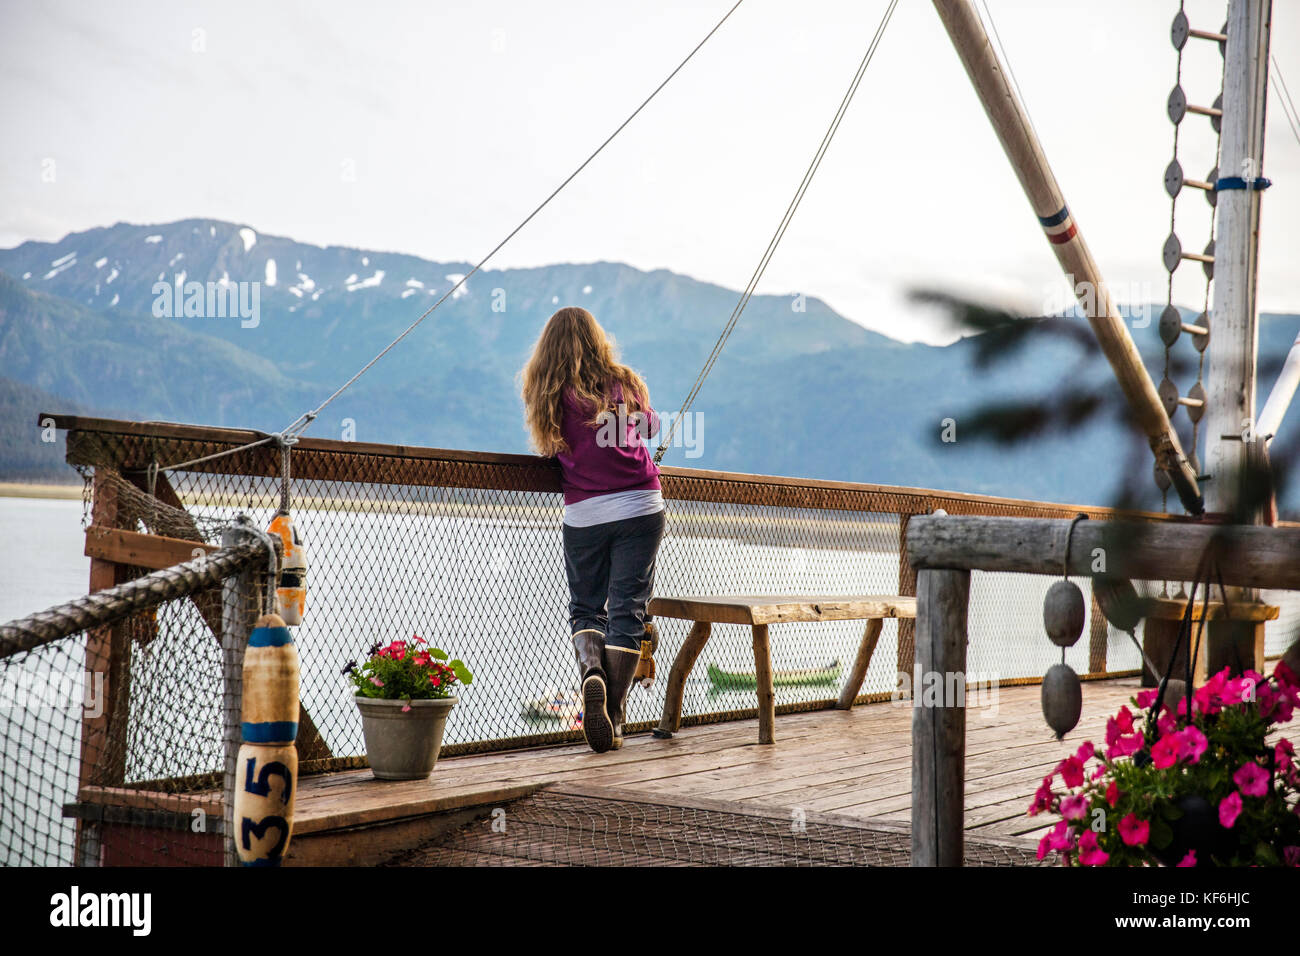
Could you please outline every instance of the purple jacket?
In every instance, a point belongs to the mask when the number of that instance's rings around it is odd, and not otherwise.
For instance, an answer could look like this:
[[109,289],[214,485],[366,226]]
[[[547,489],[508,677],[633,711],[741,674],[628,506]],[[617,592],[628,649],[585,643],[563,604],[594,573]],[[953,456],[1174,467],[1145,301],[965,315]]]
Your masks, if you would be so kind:
[[[605,494],[624,491],[660,489],[659,472],[643,439],[644,427],[638,432],[635,419],[629,414],[621,423],[615,418],[613,425],[592,427],[586,424],[592,413],[590,406],[582,408],[569,389],[563,397],[563,418],[561,430],[570,451],[557,454],[561,467],[561,483],[567,505]],[[658,433],[660,421],[653,409],[647,409],[650,421],[649,437]],[[615,383],[611,394],[616,404],[622,399],[621,384]]]

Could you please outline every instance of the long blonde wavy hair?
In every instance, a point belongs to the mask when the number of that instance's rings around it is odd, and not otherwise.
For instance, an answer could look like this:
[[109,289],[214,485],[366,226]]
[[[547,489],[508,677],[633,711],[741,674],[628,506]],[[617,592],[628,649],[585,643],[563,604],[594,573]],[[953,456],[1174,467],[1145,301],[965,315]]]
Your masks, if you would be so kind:
[[637,372],[619,362],[615,344],[589,311],[579,307],[564,307],[555,312],[544,327],[520,376],[527,425],[533,447],[541,456],[550,457],[569,449],[562,435],[563,399],[566,389],[571,388],[579,405],[592,410],[587,424],[596,427],[605,412],[615,410],[611,395],[614,383],[620,383],[628,414],[644,410],[641,402],[649,402],[649,394],[645,382]]

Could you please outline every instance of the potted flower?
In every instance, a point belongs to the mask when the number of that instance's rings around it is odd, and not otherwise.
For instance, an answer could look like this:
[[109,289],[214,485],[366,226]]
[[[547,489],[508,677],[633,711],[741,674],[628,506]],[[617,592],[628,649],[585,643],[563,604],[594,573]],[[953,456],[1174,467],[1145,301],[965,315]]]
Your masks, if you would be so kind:
[[355,687],[354,698],[361,713],[367,757],[376,778],[390,780],[423,779],[431,773],[438,757],[448,714],[457,701],[456,686],[470,684],[473,676],[460,659],[449,660],[445,651],[429,646],[424,639],[414,635],[410,641],[395,640],[384,646],[372,645],[368,659],[359,665],[351,661],[344,670]]
[[1289,722],[1300,701],[1300,678],[1281,661],[1270,678],[1251,671],[1232,679],[1226,668],[1193,692],[1190,718],[1184,696],[1173,710],[1162,702],[1157,713],[1140,714],[1156,706],[1157,690],[1145,690],[1132,699],[1137,715],[1125,707],[1108,722],[1104,752],[1086,742],[1045,777],[1028,812],[1032,815],[1047,811],[1062,817],[1039,843],[1039,860],[1054,852],[1064,865],[1279,866],[1300,867],[1300,769],[1292,742],[1276,735],[1277,725]]

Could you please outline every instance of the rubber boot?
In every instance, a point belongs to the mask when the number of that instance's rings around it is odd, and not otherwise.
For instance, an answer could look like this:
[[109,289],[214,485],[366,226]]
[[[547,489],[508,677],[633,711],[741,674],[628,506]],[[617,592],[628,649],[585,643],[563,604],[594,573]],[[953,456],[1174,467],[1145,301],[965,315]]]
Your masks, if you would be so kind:
[[623,744],[623,728],[626,700],[640,660],[640,649],[625,648],[617,645],[606,644],[604,648],[604,666],[608,681],[609,711],[613,725],[612,738],[612,749],[619,749]]
[[592,750],[597,753],[603,753],[613,748],[614,728],[607,709],[607,676],[602,658],[604,647],[604,633],[594,629],[586,629],[573,634],[573,642],[582,680],[581,691],[583,704],[582,721],[584,736]]

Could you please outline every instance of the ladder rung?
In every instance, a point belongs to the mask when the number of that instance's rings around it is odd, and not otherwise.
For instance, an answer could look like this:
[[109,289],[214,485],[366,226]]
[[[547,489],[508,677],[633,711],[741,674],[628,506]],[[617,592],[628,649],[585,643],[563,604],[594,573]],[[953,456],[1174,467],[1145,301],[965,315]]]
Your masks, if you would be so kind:
[[1187,105],[1187,112],[1203,115],[1210,117],[1222,117],[1223,113],[1221,109],[1213,107],[1206,107],[1195,105]]
[[1178,404],[1189,407],[1195,407],[1199,408],[1204,406],[1204,401],[1200,399],[1191,398],[1183,396],[1178,398]]
[[[1181,327],[1184,332],[1195,335],[1204,335],[1208,334],[1208,329],[1202,326],[1188,323],[1182,323]],[[1212,256],[1209,261],[1213,261]]]
[[1188,179],[1184,179],[1182,185],[1192,187],[1208,191],[1216,191],[1215,185],[1207,181]]
[[1227,38],[1226,34],[1216,32],[1191,29],[1188,32],[1188,36],[1218,42],[1226,42]]
[[1179,255],[1181,259],[1191,260],[1206,263],[1213,263],[1215,260],[1213,256],[1208,255],[1184,252]]

